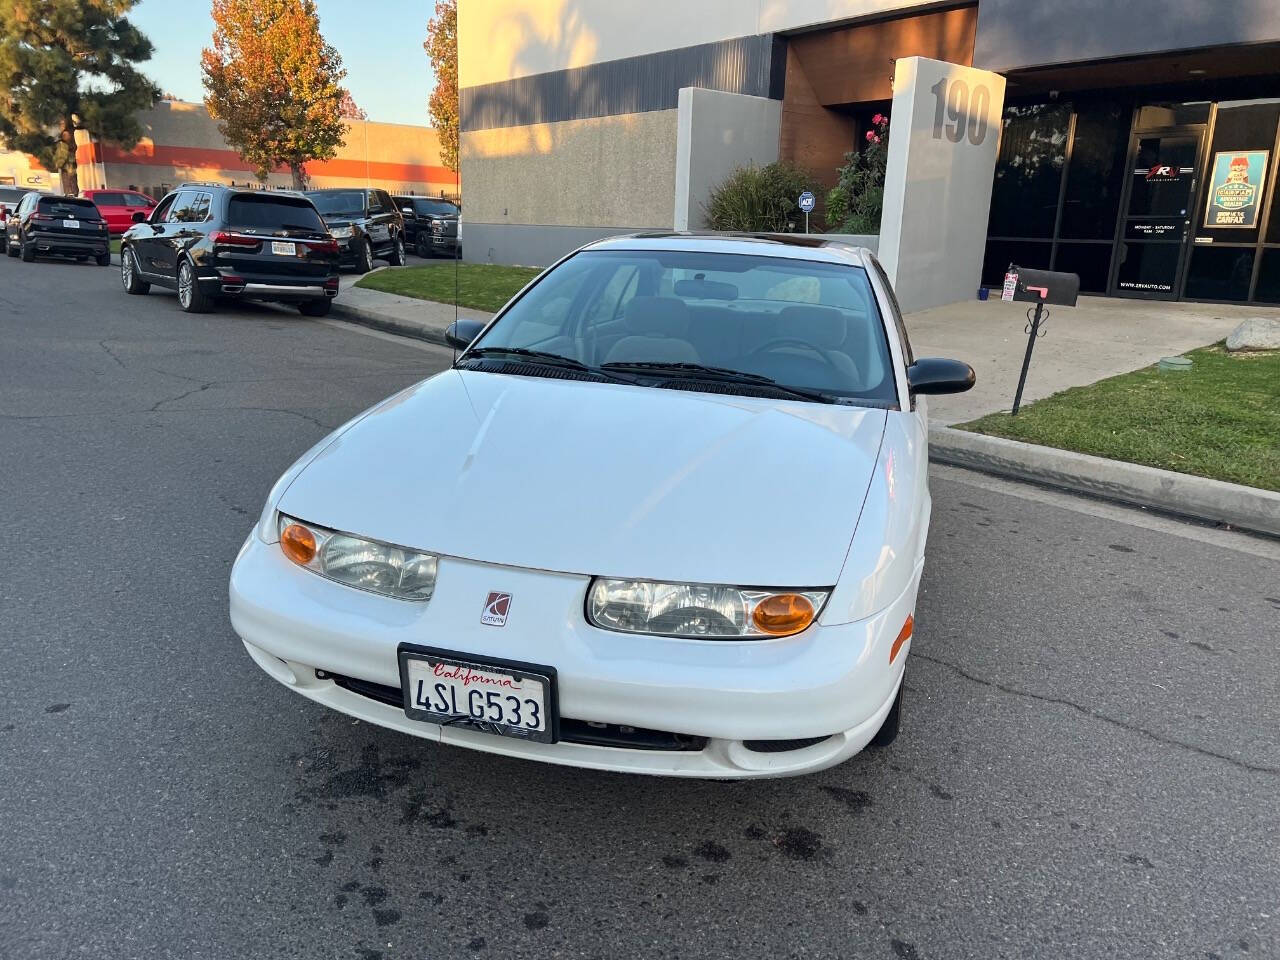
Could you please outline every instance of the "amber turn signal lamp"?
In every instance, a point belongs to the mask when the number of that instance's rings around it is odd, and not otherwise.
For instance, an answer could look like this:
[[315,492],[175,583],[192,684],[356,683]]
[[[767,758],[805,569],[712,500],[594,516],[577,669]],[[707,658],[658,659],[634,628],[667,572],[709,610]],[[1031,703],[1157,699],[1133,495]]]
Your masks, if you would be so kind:
[[755,607],[752,616],[754,624],[761,632],[776,636],[785,636],[803,631],[813,621],[815,613],[813,604],[807,597],[797,594],[779,594],[765,599]]
[[914,619],[913,615],[908,615],[899,633],[893,643],[891,647],[889,662],[893,663],[901,648],[912,635],[914,624]]
[[287,526],[281,531],[280,538],[281,549],[288,558],[300,565],[305,565],[311,562],[316,555],[317,545],[314,534],[304,526],[295,523]]

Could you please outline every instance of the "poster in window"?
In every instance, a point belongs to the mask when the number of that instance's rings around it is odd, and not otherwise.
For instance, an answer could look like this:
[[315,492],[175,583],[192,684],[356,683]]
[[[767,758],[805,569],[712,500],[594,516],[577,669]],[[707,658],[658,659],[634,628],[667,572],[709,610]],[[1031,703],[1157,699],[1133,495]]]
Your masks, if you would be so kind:
[[1230,228],[1255,229],[1258,225],[1261,196],[1265,182],[1269,152],[1264,150],[1251,151],[1223,151],[1215,153],[1211,170],[1207,205],[1204,223],[1205,228]]

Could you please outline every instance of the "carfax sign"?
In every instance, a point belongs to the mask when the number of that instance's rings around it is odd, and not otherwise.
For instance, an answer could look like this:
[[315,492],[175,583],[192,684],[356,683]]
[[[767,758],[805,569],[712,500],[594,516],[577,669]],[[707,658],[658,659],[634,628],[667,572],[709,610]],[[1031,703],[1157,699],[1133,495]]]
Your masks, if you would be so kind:
[[1207,228],[1238,228],[1251,229],[1257,227],[1268,161],[1268,151],[1225,151],[1215,153],[1211,171],[1204,225]]

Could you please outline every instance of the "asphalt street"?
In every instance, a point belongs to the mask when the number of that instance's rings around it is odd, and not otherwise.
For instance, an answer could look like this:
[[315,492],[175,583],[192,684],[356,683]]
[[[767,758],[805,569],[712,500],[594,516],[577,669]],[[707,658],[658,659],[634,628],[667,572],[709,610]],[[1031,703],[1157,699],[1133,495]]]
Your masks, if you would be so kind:
[[228,624],[227,572],[275,477],[315,441],[365,407],[448,364],[448,351],[260,306],[186,316],[169,292],[127,298],[114,268],[0,259],[0,956],[14,960],[208,958],[644,957],[649,958],[1251,958],[1280,956],[1280,545],[947,468],[935,470],[933,522],[901,737],[893,747],[808,778],[733,784],[638,778],[557,768],[433,745],[333,714],[274,683],[251,662]]

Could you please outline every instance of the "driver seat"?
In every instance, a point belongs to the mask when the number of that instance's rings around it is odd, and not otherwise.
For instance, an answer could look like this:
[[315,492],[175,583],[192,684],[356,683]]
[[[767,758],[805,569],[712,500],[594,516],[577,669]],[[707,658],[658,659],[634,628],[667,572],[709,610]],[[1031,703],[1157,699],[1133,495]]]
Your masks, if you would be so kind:
[[[779,338],[796,338],[811,344],[852,385],[862,387],[862,377],[854,360],[842,349],[848,333],[848,325],[844,314],[836,308],[813,305],[797,305],[784,308],[779,315],[779,322],[775,336]],[[780,352],[794,352],[799,355],[805,352],[799,348],[783,345],[778,348]]]

